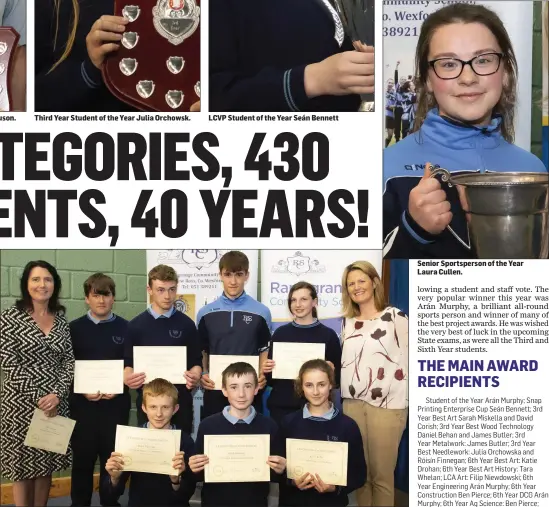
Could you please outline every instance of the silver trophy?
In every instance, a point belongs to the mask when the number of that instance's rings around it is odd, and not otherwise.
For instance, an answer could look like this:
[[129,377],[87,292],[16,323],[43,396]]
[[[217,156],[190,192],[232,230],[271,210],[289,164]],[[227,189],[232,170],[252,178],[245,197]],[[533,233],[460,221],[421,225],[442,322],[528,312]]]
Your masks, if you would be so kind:
[[443,168],[431,169],[431,176],[442,175],[442,181],[457,188],[462,208],[465,212],[473,245],[479,258],[502,259],[547,259],[549,255],[549,175],[545,173],[481,173],[453,175]]
[[[375,31],[374,0],[332,0],[335,8],[341,20],[347,35],[351,40],[356,49],[360,51],[361,45],[374,46],[375,40]],[[360,111],[374,111],[374,94],[361,95],[362,101]]]

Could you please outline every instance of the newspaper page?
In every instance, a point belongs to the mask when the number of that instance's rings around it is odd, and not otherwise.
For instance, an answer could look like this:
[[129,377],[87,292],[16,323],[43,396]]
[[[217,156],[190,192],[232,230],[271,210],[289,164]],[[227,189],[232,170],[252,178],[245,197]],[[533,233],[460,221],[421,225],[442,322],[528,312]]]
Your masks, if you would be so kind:
[[410,429],[415,438],[411,438],[411,504],[428,506],[447,505],[513,505],[544,506],[549,504],[549,489],[544,478],[548,466],[546,430],[549,420],[544,372],[549,340],[549,278],[545,261],[444,261],[411,261],[410,288],[413,304],[409,331],[416,341],[410,349],[411,398]]

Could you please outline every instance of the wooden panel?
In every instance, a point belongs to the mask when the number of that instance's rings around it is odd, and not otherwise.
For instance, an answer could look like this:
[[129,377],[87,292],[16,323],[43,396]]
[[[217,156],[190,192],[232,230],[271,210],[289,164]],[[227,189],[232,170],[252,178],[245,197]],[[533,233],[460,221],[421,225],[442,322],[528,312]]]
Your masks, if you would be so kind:
[[[62,478],[57,478],[53,479],[50,491],[49,497],[52,498],[70,496],[71,482],[71,477],[64,477]],[[1,492],[1,505],[13,505],[13,486],[11,482],[0,486]],[[97,472],[94,476],[94,491],[98,491],[99,481],[99,475]]]

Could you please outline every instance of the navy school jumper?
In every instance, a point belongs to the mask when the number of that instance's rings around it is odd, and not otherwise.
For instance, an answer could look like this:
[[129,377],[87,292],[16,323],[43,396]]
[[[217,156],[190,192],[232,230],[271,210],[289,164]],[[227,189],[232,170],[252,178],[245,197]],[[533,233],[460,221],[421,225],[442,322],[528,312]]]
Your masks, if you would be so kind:
[[223,111],[292,112],[297,111],[321,112],[358,111],[360,100],[359,95],[335,96],[324,96],[308,99],[304,86],[304,70],[307,65],[319,62],[337,53],[354,49],[349,39],[343,35],[341,24],[338,32],[333,9],[328,1],[315,0],[210,0],[209,16],[210,78],[210,111]]

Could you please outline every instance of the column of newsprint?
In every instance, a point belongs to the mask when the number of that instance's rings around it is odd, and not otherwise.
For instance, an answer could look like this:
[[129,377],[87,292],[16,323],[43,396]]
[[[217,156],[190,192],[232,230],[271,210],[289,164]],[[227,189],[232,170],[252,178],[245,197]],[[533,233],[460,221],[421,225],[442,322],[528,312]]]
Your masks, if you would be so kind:
[[519,506],[540,507],[549,506],[549,268],[545,261],[442,261],[410,261],[410,457],[410,505],[427,506]]

